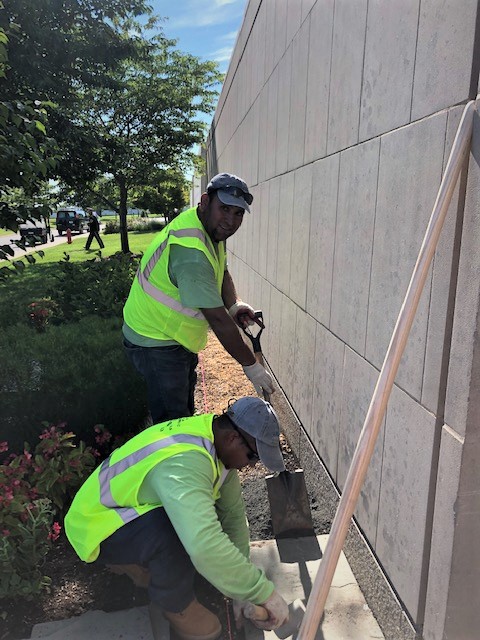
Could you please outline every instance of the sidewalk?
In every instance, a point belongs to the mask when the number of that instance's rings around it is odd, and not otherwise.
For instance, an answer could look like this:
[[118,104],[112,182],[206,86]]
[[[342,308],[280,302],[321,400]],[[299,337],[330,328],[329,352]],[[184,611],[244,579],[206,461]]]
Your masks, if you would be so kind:
[[[300,598],[305,602],[305,594],[310,592],[328,536],[323,535],[316,538],[291,539],[277,542],[273,540],[251,542],[251,558],[256,565],[264,569],[289,604]],[[345,557],[342,552],[334,577],[316,640],[386,640],[366,603]],[[51,640],[118,640],[153,640],[146,606],[107,614],[102,611],[92,611],[72,619],[35,625],[31,635],[32,639],[45,638]],[[290,623],[283,629],[263,633],[249,623],[245,624],[245,640],[268,640],[296,638],[295,627],[301,623],[301,616],[292,615]],[[162,640],[170,640],[169,626],[166,620]],[[228,638],[226,629],[223,637]]]

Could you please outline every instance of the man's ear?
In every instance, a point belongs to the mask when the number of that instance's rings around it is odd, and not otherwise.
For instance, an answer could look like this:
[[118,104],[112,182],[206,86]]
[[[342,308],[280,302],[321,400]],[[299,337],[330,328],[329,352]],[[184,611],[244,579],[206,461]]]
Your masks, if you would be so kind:
[[208,207],[210,200],[209,196],[207,193],[203,193],[201,196],[200,202],[199,205],[202,212],[206,210]]
[[228,445],[233,445],[237,444],[239,437],[238,439],[238,434],[235,430],[231,429],[230,429],[225,432],[226,439],[226,443],[227,441]]

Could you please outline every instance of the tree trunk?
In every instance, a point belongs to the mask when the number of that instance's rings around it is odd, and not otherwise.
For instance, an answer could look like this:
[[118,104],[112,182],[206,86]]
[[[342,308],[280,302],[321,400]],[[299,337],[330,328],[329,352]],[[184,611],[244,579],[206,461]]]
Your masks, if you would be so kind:
[[117,176],[116,180],[119,187],[120,195],[119,217],[120,223],[120,227],[121,249],[123,253],[129,253],[129,246],[127,226],[127,190],[126,181],[124,176]]

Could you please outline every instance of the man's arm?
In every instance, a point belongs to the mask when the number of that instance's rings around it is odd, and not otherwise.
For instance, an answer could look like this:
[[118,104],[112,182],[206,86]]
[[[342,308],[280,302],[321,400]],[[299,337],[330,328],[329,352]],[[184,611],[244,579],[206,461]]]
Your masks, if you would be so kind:
[[233,280],[228,270],[225,270],[223,279],[221,295],[225,306],[228,310],[238,299]]
[[[194,451],[186,451],[163,461],[148,474],[140,491],[140,498],[146,502],[162,504],[183,546],[190,557],[196,569],[212,584],[227,596],[260,604],[266,601],[271,595],[275,586],[266,578],[264,573],[249,561],[245,547],[244,534],[238,539],[231,540],[228,534],[224,532],[217,514],[215,502],[212,495],[214,476],[210,460],[202,453]],[[239,508],[228,504],[230,498],[236,494],[226,491],[221,499],[221,509]]]
[[[243,366],[245,375],[250,379],[258,393],[265,392],[269,394],[275,390],[271,376],[262,365],[257,362],[252,351],[243,340],[231,316],[239,315],[245,318],[245,313],[251,316],[255,315],[253,309],[240,301],[234,303],[235,311],[231,307],[228,313],[225,307],[225,303],[218,290],[213,269],[208,260],[198,251],[189,250],[182,247],[172,247],[170,257],[170,263],[172,274],[175,278],[182,302],[187,307],[200,309],[225,350]],[[222,292],[224,282],[227,300],[231,300],[235,295],[234,286],[230,276],[225,274],[222,283]]]
[[216,308],[202,308],[201,310],[207,321],[222,345],[229,354],[243,366],[253,365],[256,361],[252,351],[243,340],[236,325],[224,307],[218,307]]
[[254,323],[255,313],[253,308],[248,304],[242,301],[237,295],[233,280],[228,270],[225,270],[222,285],[222,297],[224,304],[230,315],[238,326],[245,327]]

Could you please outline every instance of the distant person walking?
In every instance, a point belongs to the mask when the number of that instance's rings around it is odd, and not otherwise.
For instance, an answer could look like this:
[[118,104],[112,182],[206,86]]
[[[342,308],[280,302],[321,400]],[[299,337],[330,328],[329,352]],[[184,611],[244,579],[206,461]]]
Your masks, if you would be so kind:
[[104,244],[99,234],[100,228],[98,217],[94,213],[92,209],[86,209],[89,216],[89,235],[85,247],[86,250],[89,250],[93,239],[96,239],[101,249],[104,249]]

